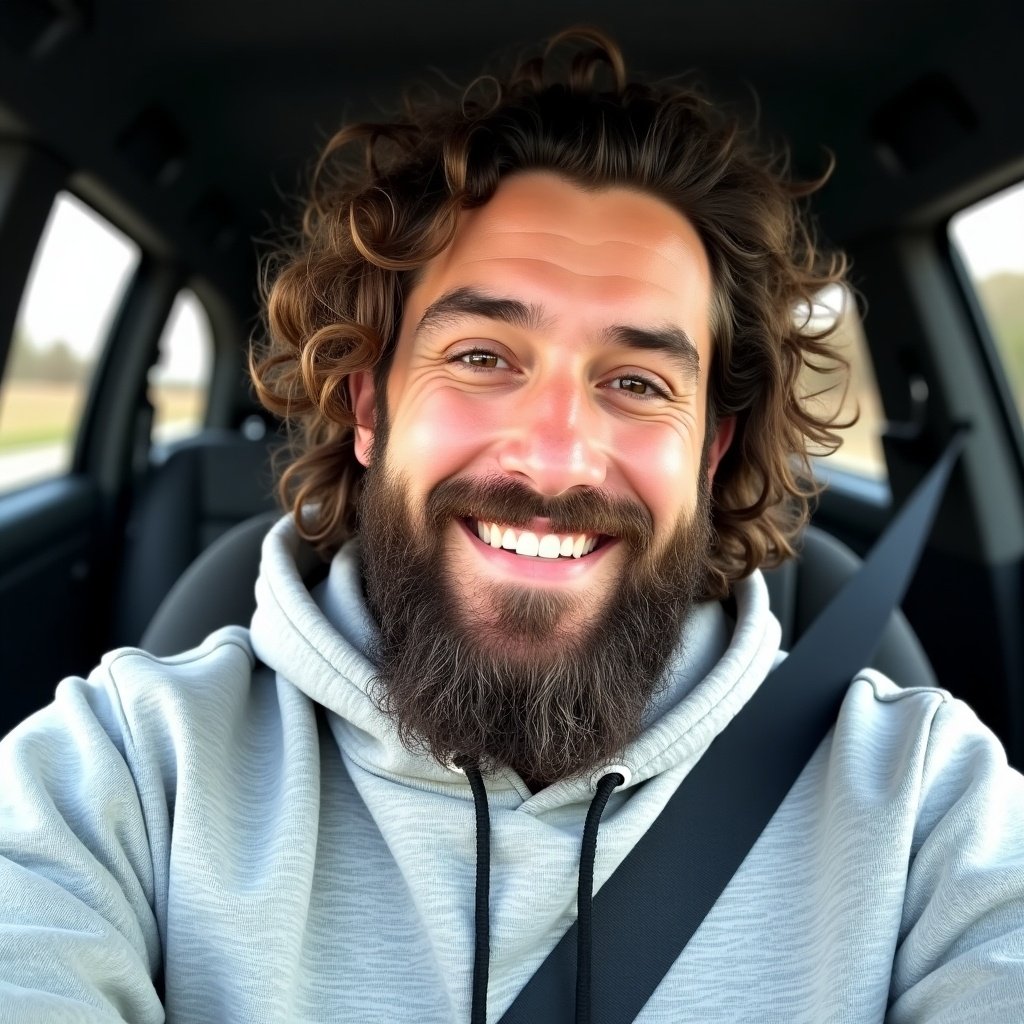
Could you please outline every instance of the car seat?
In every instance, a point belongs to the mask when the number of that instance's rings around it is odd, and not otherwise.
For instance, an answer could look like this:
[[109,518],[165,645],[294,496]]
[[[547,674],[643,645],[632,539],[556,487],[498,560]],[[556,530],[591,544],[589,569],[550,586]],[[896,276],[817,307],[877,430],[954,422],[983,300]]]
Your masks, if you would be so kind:
[[151,466],[127,525],[125,554],[115,606],[114,643],[136,644],[165,595],[202,551],[230,529],[259,512],[276,508],[271,462],[274,442],[251,440],[236,430],[208,429],[173,446],[165,459]]

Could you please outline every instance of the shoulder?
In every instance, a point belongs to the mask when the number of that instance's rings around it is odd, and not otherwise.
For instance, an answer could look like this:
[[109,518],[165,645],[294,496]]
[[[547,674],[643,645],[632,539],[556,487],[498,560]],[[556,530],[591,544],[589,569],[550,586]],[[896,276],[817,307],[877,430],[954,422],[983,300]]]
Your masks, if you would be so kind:
[[228,738],[241,721],[251,716],[253,707],[276,703],[275,675],[255,657],[248,629],[231,625],[212,633],[199,647],[171,656],[158,657],[136,648],[118,649],[105,656],[86,684],[107,689],[121,714],[127,735],[136,745],[157,743],[178,745],[198,739],[210,746]]
[[219,690],[244,688],[249,685],[257,664],[247,629],[236,626],[228,626],[214,632],[197,647],[171,656],[158,657],[138,648],[121,648],[108,653],[90,678],[98,679],[115,690],[122,701],[128,705],[157,692],[174,691],[188,698],[200,699]]
[[[834,738],[837,745],[869,748],[875,756],[923,757],[935,722],[945,708],[958,704],[946,690],[932,687],[901,687],[883,674],[873,669],[863,669],[852,681],[842,702],[836,724]],[[961,705],[964,713],[971,714],[966,705]]]
[[[847,785],[868,794],[870,814],[863,817],[862,835],[899,856],[902,906],[890,991],[893,1020],[1008,1019],[992,1007],[1012,1007],[1018,1020],[1023,988],[1020,951],[1024,929],[1024,777],[1010,766],[1000,741],[965,702],[938,688],[901,688],[875,672],[860,672],[847,695],[836,731],[840,763],[854,763]],[[850,739],[855,727],[861,732],[856,741]]]
[[929,756],[941,755],[942,751],[962,743],[985,746],[1001,752],[1002,748],[998,740],[967,703],[939,687],[903,687],[876,670],[864,669],[854,678],[844,700],[840,714],[840,722],[864,729],[867,735],[892,733],[905,739],[909,733],[917,733],[929,748]]
[[869,669],[860,672],[849,688],[839,713],[833,739],[833,757],[837,756],[855,772],[893,786],[898,778],[925,817],[930,806],[935,814],[954,805],[971,794],[987,793],[986,800],[1007,798],[1024,808],[1024,778],[1009,766],[1001,742],[969,706],[943,689],[928,687],[902,688],[880,673]]
[[246,717],[252,704],[275,690],[273,673],[259,664],[252,651],[247,630],[234,626],[215,631],[198,648],[168,657],[157,657],[137,648],[121,648],[108,653],[87,677],[68,677],[58,685],[53,702],[14,729],[3,745],[9,749],[80,748],[94,752],[113,747],[130,765],[153,758],[164,759],[175,749],[212,745],[241,718]]

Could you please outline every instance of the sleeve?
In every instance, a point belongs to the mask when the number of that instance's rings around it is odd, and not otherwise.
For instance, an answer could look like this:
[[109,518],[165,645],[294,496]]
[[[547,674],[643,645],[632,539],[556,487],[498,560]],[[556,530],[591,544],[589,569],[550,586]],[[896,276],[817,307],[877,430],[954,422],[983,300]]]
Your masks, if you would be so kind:
[[1024,1021],[1024,778],[1008,766],[1001,746],[964,703],[947,699],[937,710],[929,737],[921,781],[921,797],[907,881],[899,946],[894,963],[888,1020],[891,1024],[962,1024]]
[[164,1021],[164,1011],[152,979],[159,976],[161,960],[160,934],[154,909],[154,870],[141,801],[125,754],[132,741],[116,690],[101,668],[89,680],[73,679],[61,683],[53,704],[24,722],[0,743],[0,1023],[133,1021],[142,1024]]

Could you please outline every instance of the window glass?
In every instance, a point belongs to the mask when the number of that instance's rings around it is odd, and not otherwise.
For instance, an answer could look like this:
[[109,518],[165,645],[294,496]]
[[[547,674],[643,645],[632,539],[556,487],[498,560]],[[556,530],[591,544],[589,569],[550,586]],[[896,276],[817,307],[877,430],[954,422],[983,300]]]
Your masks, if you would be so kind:
[[0,493],[65,472],[70,468],[74,442],[91,378],[128,281],[141,256],[134,243],[74,196],[63,192],[57,196],[39,244],[20,307],[0,389]]
[[213,337],[209,318],[203,305],[191,290],[184,289],[178,293],[159,343],[159,360],[149,373],[149,396],[154,407],[153,440],[162,444],[196,433],[203,425],[212,368]]
[[853,297],[845,288],[830,285],[817,296],[809,318],[806,309],[796,310],[798,322],[817,332],[837,322],[836,331],[829,340],[829,345],[850,362],[849,386],[844,395],[842,374],[820,372],[805,367],[801,376],[801,391],[805,401],[817,414],[839,412],[838,422],[846,422],[859,410],[859,418],[855,424],[840,431],[843,441],[842,446],[822,464],[822,469],[837,469],[879,481],[885,480],[887,474],[881,440],[886,423],[862,323]]
[[1024,182],[962,212],[951,220],[950,235],[961,256],[973,283],[1019,411],[1024,409]]

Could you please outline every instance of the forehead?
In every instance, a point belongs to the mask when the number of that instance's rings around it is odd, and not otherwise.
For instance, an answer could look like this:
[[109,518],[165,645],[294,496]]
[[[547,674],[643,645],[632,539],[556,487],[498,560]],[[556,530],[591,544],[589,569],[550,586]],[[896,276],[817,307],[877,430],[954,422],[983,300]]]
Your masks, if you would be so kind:
[[424,268],[406,303],[406,320],[417,320],[427,306],[439,296],[461,286],[476,285],[531,302],[549,312],[554,321],[569,319],[576,328],[591,319],[596,330],[613,323],[668,323],[685,328],[705,357],[708,353],[711,275],[706,252],[697,232],[685,216],[655,196],[622,187],[585,189],[550,172],[525,172],[504,180],[488,203],[462,213],[453,243]]

